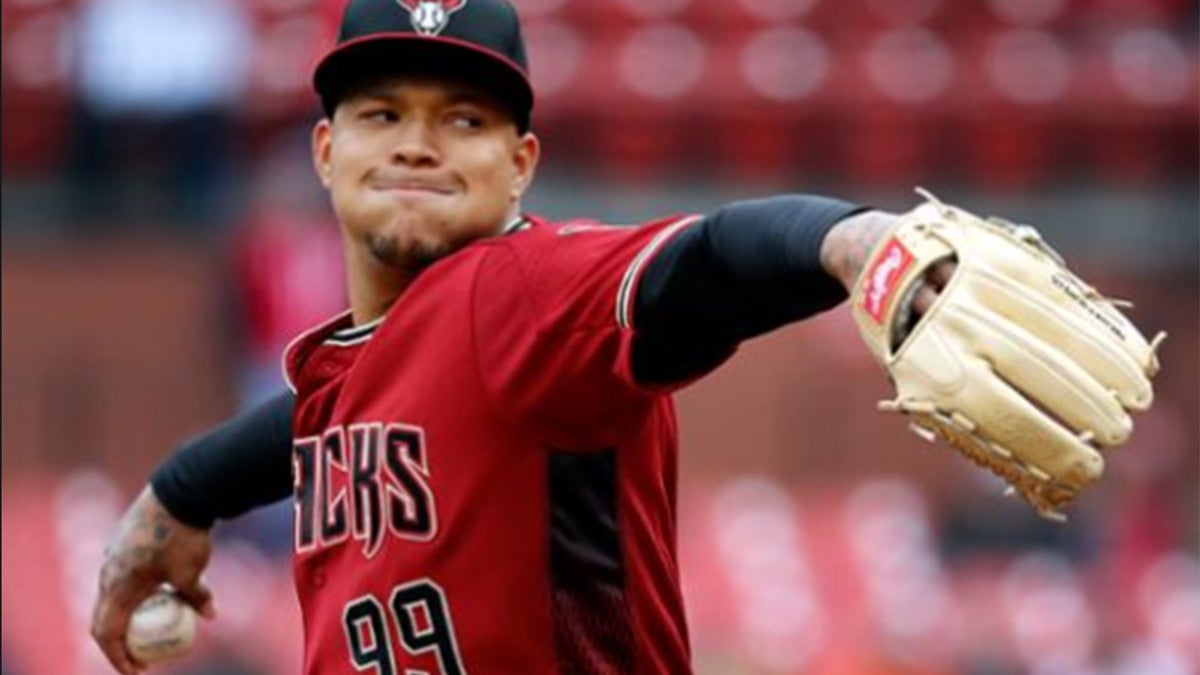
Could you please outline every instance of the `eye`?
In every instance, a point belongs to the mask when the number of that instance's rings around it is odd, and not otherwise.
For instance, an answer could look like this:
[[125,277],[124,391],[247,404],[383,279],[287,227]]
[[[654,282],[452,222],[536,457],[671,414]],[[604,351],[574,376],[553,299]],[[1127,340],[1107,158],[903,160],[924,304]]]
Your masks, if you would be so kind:
[[483,127],[485,122],[484,116],[480,113],[468,110],[453,111],[448,117],[449,123],[456,128],[465,129],[477,129]]
[[362,111],[359,115],[359,119],[366,122],[375,123],[389,123],[398,121],[398,114],[387,108],[369,108]]

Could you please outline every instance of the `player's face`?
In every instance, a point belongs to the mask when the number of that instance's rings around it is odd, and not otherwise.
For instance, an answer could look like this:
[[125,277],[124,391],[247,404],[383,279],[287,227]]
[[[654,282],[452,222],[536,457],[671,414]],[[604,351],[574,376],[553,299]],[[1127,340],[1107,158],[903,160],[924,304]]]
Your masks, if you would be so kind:
[[538,156],[538,142],[532,134],[519,135],[509,113],[498,102],[476,88],[444,80],[406,76],[373,80],[342,99],[331,120],[319,121],[313,133],[314,161],[320,178],[330,192],[334,209],[352,245],[363,246],[377,262],[414,272],[479,238],[497,234],[514,214],[516,204],[530,182]]

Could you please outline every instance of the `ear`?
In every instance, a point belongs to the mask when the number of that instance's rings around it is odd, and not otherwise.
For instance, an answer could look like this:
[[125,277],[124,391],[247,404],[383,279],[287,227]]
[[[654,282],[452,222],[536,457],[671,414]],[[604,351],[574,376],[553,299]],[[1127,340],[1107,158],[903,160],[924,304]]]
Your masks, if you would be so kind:
[[519,200],[532,182],[540,155],[540,141],[532,132],[528,132],[519,138],[513,152],[513,162],[515,170],[510,196],[513,201]]
[[313,127],[311,141],[312,159],[315,170],[323,186],[328,189],[331,182],[332,123],[329,118],[323,118]]

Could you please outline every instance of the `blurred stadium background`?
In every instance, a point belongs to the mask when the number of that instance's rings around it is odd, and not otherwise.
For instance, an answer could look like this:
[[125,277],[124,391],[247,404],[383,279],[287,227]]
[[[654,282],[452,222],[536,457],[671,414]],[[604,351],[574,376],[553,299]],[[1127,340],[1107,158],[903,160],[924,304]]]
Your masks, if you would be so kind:
[[[823,191],[901,211],[918,182],[965,206],[1036,224],[1104,293],[1137,299],[1136,322],[1168,332],[1156,408],[1139,418],[1131,445],[1112,456],[1104,482],[1080,500],[1067,527],[1046,524],[944,447],[927,447],[873,405],[890,391],[840,311],[744,346],[742,356],[680,397],[684,456],[680,545],[698,674],[1171,674],[1200,673],[1200,495],[1198,113],[1200,3],[1189,0],[515,0],[525,18],[538,102],[535,121],[548,155],[528,209],[558,217],[586,215],[623,223],[781,191]],[[314,58],[330,43],[340,0],[2,0],[3,140],[2,585],[4,675],[108,673],[86,630],[102,548],[117,516],[159,459],[180,441],[279,386],[275,359],[284,340],[343,302],[336,227],[307,163],[307,131],[317,114],[307,85]],[[222,613],[189,659],[161,673],[281,675],[298,671],[301,638],[288,561],[290,519],[286,505],[220,527],[211,577]]]

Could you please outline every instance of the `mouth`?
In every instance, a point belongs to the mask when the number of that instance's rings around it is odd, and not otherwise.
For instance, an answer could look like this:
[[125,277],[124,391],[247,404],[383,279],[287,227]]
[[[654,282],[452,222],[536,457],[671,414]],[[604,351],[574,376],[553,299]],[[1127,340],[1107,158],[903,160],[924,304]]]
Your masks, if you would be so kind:
[[372,190],[401,196],[422,197],[447,196],[453,195],[456,191],[455,187],[446,183],[423,180],[402,179],[404,180],[380,180],[372,181],[369,185]]

